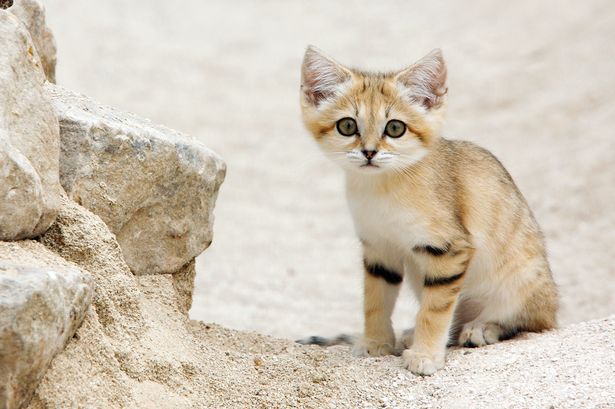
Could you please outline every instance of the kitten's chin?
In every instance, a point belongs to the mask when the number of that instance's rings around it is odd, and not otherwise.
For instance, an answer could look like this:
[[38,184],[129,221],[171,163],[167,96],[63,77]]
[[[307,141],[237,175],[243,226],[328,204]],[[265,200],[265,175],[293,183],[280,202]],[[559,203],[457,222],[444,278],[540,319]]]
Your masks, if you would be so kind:
[[344,170],[359,174],[370,175],[380,174],[386,172],[387,170],[391,170],[391,168],[385,167],[380,165],[370,164],[366,164],[360,165],[353,164],[344,166]]
[[360,166],[359,165],[359,170],[362,171],[372,173],[377,172],[381,172],[386,169],[382,167],[383,166],[372,164],[365,164]]

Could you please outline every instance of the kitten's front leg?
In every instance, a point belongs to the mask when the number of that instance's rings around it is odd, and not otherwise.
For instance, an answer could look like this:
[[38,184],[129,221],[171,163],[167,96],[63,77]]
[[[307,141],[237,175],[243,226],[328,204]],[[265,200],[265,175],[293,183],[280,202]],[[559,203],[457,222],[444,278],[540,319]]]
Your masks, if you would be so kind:
[[416,321],[413,345],[403,352],[402,356],[406,367],[415,374],[422,375],[430,375],[444,366],[446,347],[455,309],[464,278],[465,272],[473,253],[473,249],[465,239],[460,239],[441,247],[429,246],[414,247],[413,251],[420,266],[426,273],[421,294],[420,307]]
[[395,353],[395,337],[392,325],[391,317],[402,280],[402,275],[390,269],[379,263],[371,262],[366,259],[364,263],[365,267],[364,286],[364,334],[363,339],[353,347],[353,354],[360,356],[381,356]]

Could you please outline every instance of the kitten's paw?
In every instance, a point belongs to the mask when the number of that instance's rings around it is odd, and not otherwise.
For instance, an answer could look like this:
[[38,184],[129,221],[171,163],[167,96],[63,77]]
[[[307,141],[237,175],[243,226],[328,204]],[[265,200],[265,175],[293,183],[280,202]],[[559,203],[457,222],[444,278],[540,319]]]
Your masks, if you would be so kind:
[[463,327],[459,337],[459,345],[467,347],[478,347],[493,344],[498,342],[503,332],[502,326],[494,323],[486,323],[474,321],[465,324]]
[[361,339],[353,346],[352,351],[352,355],[359,357],[374,357],[390,355],[394,355],[396,351],[394,346],[395,342],[387,342],[377,341],[373,340]]
[[440,358],[421,352],[412,349],[408,349],[403,352],[402,357],[404,363],[404,367],[416,375],[429,376],[433,374],[444,366],[444,358]]

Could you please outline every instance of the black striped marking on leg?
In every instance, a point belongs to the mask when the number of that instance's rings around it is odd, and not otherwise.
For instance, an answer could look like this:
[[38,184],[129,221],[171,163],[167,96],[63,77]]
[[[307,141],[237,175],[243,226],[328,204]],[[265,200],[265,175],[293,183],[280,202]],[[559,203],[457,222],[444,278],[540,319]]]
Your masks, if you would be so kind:
[[450,251],[450,244],[446,243],[443,247],[439,247],[430,245],[418,245],[412,248],[415,252],[426,253],[433,256],[437,257],[442,256],[446,254]]
[[465,272],[460,273],[452,276],[446,277],[430,277],[426,276],[424,282],[424,287],[433,287],[447,285],[451,284],[455,282],[464,276]]
[[365,269],[370,275],[384,279],[388,283],[393,285],[397,285],[401,283],[403,279],[402,275],[394,271],[387,268],[380,264],[367,262],[367,260],[364,260]]

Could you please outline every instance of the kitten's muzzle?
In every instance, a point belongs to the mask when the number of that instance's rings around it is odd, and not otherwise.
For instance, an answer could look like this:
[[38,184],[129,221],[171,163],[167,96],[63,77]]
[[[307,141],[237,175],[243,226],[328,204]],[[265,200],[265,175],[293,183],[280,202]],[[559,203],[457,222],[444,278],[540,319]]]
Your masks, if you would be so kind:
[[372,163],[372,159],[375,157],[378,152],[377,150],[363,150],[361,151],[367,160],[365,164],[361,165],[361,167],[378,167],[378,166]]
[[375,157],[378,152],[377,150],[362,150],[363,155],[368,159],[368,163]]

